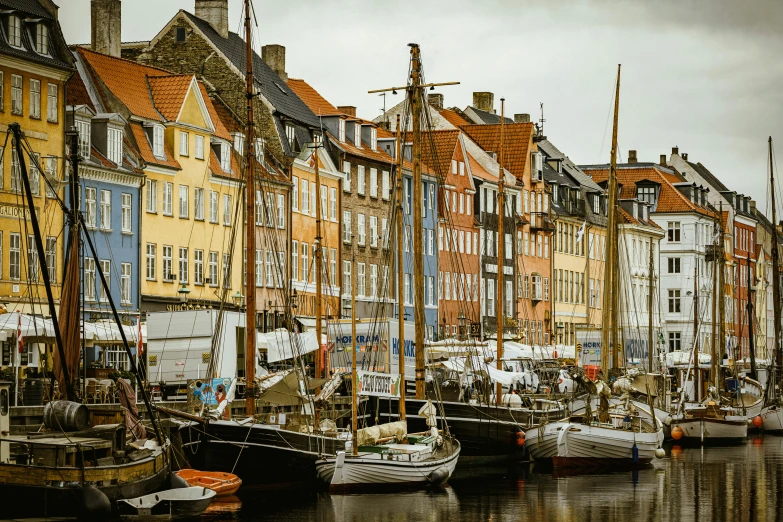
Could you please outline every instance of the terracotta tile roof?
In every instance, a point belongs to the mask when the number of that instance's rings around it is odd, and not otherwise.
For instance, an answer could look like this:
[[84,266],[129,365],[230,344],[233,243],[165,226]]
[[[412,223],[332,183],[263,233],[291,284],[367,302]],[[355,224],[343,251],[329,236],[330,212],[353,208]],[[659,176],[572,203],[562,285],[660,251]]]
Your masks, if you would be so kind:
[[80,74],[73,74],[66,83],[66,90],[67,96],[66,105],[71,106],[82,105],[86,105],[95,112],[97,112],[84,84]]
[[164,121],[162,116],[155,108],[150,93],[147,76],[161,76],[169,73],[161,69],[146,66],[130,61],[94,52],[80,47],[77,51],[103,83],[134,115],[151,120]]
[[230,141],[234,141],[218,114],[212,101],[208,95],[204,86],[201,82],[197,82],[208,112],[215,127],[215,136]]
[[167,121],[176,121],[179,115],[180,111],[193,79],[192,75],[166,75],[162,76],[148,76],[149,89],[152,95],[155,108],[164,116]]
[[291,89],[310,109],[316,116],[328,116],[341,115],[342,113],[333,105],[320,95],[315,89],[302,79],[297,79],[289,78],[287,84]]
[[[529,151],[533,130],[533,123],[514,123],[504,125],[504,151],[503,166],[520,180],[524,180],[524,173],[529,155]],[[499,153],[501,125],[474,125],[464,125],[460,127],[463,131],[485,151]]]
[[471,123],[465,119],[455,111],[450,109],[440,109],[438,111],[440,115],[450,123],[456,127],[460,127],[464,125],[468,125]]
[[[244,133],[245,131],[238,117],[218,96],[211,99],[213,107],[220,121],[229,133],[239,132]],[[200,83],[201,88],[203,88]]]
[[621,207],[619,209],[619,217],[621,223],[638,225],[650,227],[658,229],[663,230],[661,227],[651,220],[646,221],[642,221],[633,217],[631,214]]
[[378,127],[377,132],[377,137],[378,139],[382,139],[395,138],[396,137],[395,133],[381,127]]
[[436,171],[439,176],[446,177],[449,173],[453,156],[459,140],[460,131],[455,129],[453,130],[440,130],[425,132],[422,133],[422,159],[425,164]]
[[145,131],[140,123],[132,122],[128,125],[130,125],[138,150],[143,160],[149,164],[157,165],[181,169],[180,165],[173,157],[172,152],[167,145],[163,148],[166,154],[166,160],[161,160],[155,157]]
[[222,170],[220,163],[216,155],[210,149],[209,167],[211,172],[215,175],[237,179],[242,179],[242,170],[233,149],[232,148],[231,161],[231,166],[232,172],[226,172]]
[[[677,177],[654,166],[642,166],[634,167],[619,167],[617,171],[618,182],[622,185],[620,198],[636,198],[636,181],[649,180],[660,184],[661,188],[655,213],[697,212],[712,217],[713,213],[709,209],[700,206],[691,201],[672,184],[680,181]],[[579,167],[596,182],[600,183],[608,179],[609,171],[609,165],[592,165]]]

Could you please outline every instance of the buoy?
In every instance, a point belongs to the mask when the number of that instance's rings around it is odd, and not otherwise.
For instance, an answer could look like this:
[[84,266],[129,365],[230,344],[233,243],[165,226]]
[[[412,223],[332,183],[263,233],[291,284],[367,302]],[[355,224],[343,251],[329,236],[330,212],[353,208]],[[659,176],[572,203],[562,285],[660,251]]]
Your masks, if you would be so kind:
[[678,426],[674,426],[671,431],[671,435],[674,440],[679,440],[683,437],[684,433],[682,429]]
[[516,435],[516,442],[518,446],[524,446],[525,442],[526,439],[525,434],[523,431],[519,431]]
[[450,476],[448,469],[444,466],[441,467],[431,472],[428,478],[432,485],[437,486],[444,484]]
[[763,418],[759,415],[758,415],[753,418],[753,425],[758,428],[759,428],[762,426],[763,422]]
[[638,463],[639,461],[639,452],[638,448],[636,444],[634,444],[632,448],[632,459],[634,463]]
[[96,487],[88,484],[81,488],[81,499],[82,497],[81,509],[79,518],[85,520],[106,520],[111,514],[112,507],[111,502],[107,496],[100,490]]
[[666,454],[664,449],[659,447],[655,450],[655,454],[656,458],[661,459],[665,458]]

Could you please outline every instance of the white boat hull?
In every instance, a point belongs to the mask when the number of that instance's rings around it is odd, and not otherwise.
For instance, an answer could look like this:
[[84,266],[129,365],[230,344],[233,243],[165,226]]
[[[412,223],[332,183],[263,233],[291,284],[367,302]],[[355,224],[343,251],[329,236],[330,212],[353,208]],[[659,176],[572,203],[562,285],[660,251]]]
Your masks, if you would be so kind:
[[783,408],[776,406],[770,406],[763,408],[760,414],[762,421],[761,429],[766,433],[779,433],[783,434]]
[[357,456],[349,455],[344,452],[338,452],[337,456],[319,460],[316,464],[316,471],[319,478],[330,486],[332,492],[362,488],[442,485],[450,478],[456,467],[460,451],[459,442],[453,441],[453,450],[438,458],[434,457],[418,461],[405,459],[406,455],[390,455],[380,459],[378,454],[361,453]]
[[638,432],[607,427],[563,422],[547,424],[543,429],[543,436],[539,429],[529,430],[526,435],[526,446],[531,455],[537,460],[552,459],[554,466],[602,466],[646,464],[652,461],[664,438],[662,428],[655,432]]
[[679,427],[683,433],[680,441],[700,442],[721,441],[725,442],[740,441],[747,438],[748,428],[747,418],[740,416],[728,416],[724,419],[694,417],[696,418],[674,418],[672,422],[672,429]]

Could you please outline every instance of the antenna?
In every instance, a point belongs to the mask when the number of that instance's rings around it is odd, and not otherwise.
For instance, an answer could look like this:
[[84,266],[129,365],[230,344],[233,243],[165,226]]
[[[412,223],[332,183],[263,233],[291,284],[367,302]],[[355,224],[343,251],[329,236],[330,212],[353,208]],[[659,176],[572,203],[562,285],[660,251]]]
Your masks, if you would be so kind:
[[539,131],[541,135],[544,135],[544,124],[546,120],[544,117],[544,103],[540,101],[540,110],[541,116],[539,120]]

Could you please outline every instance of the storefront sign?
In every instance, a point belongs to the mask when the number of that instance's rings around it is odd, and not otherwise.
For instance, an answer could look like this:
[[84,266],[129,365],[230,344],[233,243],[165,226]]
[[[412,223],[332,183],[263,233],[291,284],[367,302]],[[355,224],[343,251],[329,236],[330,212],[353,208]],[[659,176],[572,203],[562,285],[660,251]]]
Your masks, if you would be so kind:
[[[26,206],[22,205],[17,205],[2,203],[0,203],[0,217],[18,220],[23,218],[29,220],[30,213],[27,211]],[[38,209],[36,209],[36,213],[38,213]]]
[[392,374],[380,373],[357,370],[357,391],[358,395],[391,398],[399,398],[400,394],[400,378],[399,374]]

